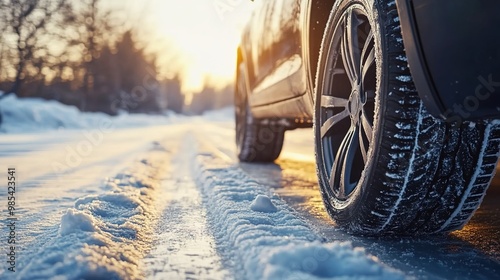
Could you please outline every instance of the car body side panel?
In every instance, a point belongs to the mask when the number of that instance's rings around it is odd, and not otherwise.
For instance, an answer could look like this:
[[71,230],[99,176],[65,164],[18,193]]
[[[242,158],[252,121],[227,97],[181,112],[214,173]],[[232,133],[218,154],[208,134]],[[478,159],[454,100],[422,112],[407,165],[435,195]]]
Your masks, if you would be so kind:
[[245,63],[247,75],[251,87],[260,76],[264,77],[269,70],[265,69],[264,64],[265,61],[271,59],[265,55],[265,38],[261,35],[266,25],[266,9],[269,4],[269,1],[256,1],[254,11],[250,20],[244,31],[240,46],[243,59]]
[[[405,45],[412,75],[420,95],[429,111],[435,116],[450,120],[466,120],[490,118],[500,118],[500,38],[497,29],[500,24],[500,17],[496,16],[500,3],[496,0],[469,1],[463,0],[397,0]],[[251,21],[243,35],[241,49],[244,58],[250,94],[249,101],[252,107],[260,107],[258,117],[281,116],[280,103],[292,99],[307,103],[291,107],[302,108],[301,111],[288,110],[283,117],[304,116],[312,116],[312,97],[315,61],[309,61],[312,53],[317,53],[317,49],[308,49],[319,42],[316,38],[311,44],[310,39],[320,37],[321,33],[308,34],[311,28],[320,30],[323,22],[310,17],[311,12],[320,15],[317,9],[329,10],[326,2],[332,3],[335,1],[305,0],[260,0]],[[295,97],[308,94],[309,99]],[[321,23],[319,26],[314,26],[314,22]]]
[[[282,101],[295,98],[304,95],[308,89],[308,75],[304,65],[302,42],[303,38],[303,15],[300,11],[307,11],[303,7],[307,1],[301,0],[271,0],[262,2],[257,6],[249,25],[244,33],[241,47],[247,69],[250,91],[249,100],[251,107],[265,106],[266,108]],[[282,117],[298,117],[304,115],[303,109],[305,105],[295,106],[301,109],[296,112],[289,112]],[[276,117],[280,113],[270,109]],[[260,112],[266,111],[261,108]],[[272,117],[265,114],[266,117]]]

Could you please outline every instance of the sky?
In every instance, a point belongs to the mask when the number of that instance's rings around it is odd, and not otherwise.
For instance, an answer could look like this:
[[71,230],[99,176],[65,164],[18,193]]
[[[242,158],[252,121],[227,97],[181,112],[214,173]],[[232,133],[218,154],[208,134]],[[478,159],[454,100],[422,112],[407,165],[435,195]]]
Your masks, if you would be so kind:
[[255,5],[251,0],[149,0],[141,1],[127,0],[123,1],[115,0],[109,0],[108,5],[113,9],[119,9],[124,11],[127,22],[138,28],[138,39],[143,41],[150,49],[160,53],[159,65],[161,73],[166,76],[172,75],[172,72],[181,71],[183,76],[183,89],[187,92],[196,92],[202,88],[209,75],[211,83],[220,86],[231,81],[234,77],[236,58],[236,49],[241,36],[241,32]]

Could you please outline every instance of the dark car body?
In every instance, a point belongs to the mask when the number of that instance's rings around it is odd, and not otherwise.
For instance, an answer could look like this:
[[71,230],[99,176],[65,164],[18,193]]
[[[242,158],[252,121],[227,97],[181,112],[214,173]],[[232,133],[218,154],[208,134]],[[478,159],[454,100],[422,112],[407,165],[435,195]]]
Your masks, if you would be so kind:
[[464,1],[458,0],[260,0],[250,21],[246,27],[239,49],[234,93],[235,109],[236,154],[241,162],[272,162],[278,158],[283,147],[286,130],[308,126],[313,126],[316,168],[319,188],[326,210],[339,227],[356,234],[371,235],[401,234],[412,235],[445,233],[463,228],[480,205],[500,158],[500,65],[500,36],[497,30],[500,20],[495,14],[500,8],[500,2],[493,0]]
[[[461,0],[396,0],[401,20],[403,36],[411,72],[420,96],[429,111],[433,116],[452,121],[470,120],[500,117],[500,24],[500,17],[496,16],[500,8],[500,1],[494,0],[469,1]],[[255,118],[270,118],[289,119],[291,128],[310,124],[313,117],[313,96],[315,75],[322,36],[331,9],[335,1],[301,0],[263,0],[258,3],[250,22],[244,31],[238,54],[239,61],[245,61],[246,79],[250,93],[248,100]]]

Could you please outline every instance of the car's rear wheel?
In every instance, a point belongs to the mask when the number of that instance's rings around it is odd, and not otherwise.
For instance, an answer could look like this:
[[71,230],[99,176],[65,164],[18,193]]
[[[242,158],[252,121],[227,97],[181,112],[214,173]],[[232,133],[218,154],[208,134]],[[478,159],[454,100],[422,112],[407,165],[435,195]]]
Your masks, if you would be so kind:
[[237,152],[239,160],[245,162],[271,162],[278,158],[282,148],[285,130],[284,126],[270,122],[266,122],[263,120],[258,120],[253,117],[248,101],[247,87],[244,74],[244,64],[240,64],[238,68],[237,78],[235,92],[235,112],[236,140]]
[[450,231],[461,228],[478,208],[496,168],[500,144],[500,126],[498,122],[488,121],[459,123],[446,123],[436,119],[428,114],[417,93],[407,64],[396,6],[394,0],[338,0],[334,6],[325,31],[318,65],[315,96],[315,140],[318,176],[325,206],[332,217],[339,225],[354,233],[373,234],[393,233],[404,234],[424,234]]

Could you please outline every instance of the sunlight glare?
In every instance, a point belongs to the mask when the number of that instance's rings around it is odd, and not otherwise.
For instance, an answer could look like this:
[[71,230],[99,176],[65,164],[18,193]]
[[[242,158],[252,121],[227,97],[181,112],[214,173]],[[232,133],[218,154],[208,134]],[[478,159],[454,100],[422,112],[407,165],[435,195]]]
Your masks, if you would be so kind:
[[[254,5],[251,1],[243,0],[185,0],[181,1],[175,0],[150,0],[145,6],[145,26],[138,26],[142,28],[146,28],[158,38],[165,39],[174,44],[175,49],[182,51],[178,55],[183,69],[178,69],[183,72],[182,78],[184,83],[183,88],[187,94],[201,90],[206,80],[210,80],[217,86],[222,86],[232,81],[234,77],[236,58],[236,51],[240,38],[241,30],[249,16]],[[137,5],[132,4],[133,9],[137,9]],[[160,65],[162,69],[170,65]],[[220,10],[221,5],[226,9]],[[155,41],[149,43],[155,44]],[[167,72],[172,70],[168,68]]]

